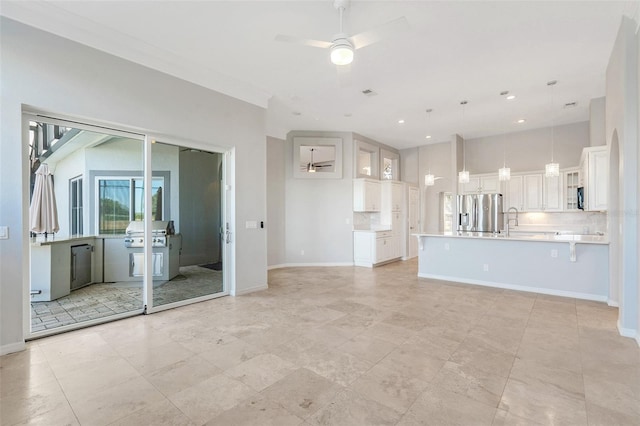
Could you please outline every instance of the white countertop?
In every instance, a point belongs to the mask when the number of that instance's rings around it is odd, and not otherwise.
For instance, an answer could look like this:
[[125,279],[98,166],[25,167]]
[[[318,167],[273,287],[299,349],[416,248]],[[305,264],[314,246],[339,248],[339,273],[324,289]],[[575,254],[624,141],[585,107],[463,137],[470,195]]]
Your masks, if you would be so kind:
[[391,230],[390,228],[386,228],[384,229],[354,229],[353,232],[363,232],[367,233],[386,232],[390,232]]
[[607,236],[601,235],[564,234],[557,235],[549,233],[531,234],[512,234],[508,237],[504,234],[489,234],[467,233],[414,233],[413,236],[420,237],[438,237],[455,238],[478,239],[514,241],[525,241],[529,242],[533,241],[544,242],[571,242],[583,244],[609,244]]

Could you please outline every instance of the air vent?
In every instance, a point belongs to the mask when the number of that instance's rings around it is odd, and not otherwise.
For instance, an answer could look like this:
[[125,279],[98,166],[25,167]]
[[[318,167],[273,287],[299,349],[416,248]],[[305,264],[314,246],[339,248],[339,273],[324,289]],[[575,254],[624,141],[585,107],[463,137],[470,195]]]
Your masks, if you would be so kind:
[[363,91],[361,92],[366,96],[373,96],[377,95],[377,93],[370,89],[361,90]]
[[573,101],[575,102],[571,102],[564,104],[563,108],[573,108],[577,106],[577,102]]

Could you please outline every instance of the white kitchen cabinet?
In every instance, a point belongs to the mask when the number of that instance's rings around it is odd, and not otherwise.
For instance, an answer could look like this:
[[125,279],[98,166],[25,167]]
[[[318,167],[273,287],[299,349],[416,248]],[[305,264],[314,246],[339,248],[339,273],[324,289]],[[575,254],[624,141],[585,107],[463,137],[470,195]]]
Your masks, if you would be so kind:
[[543,210],[547,212],[558,212],[563,210],[563,192],[562,187],[563,183],[562,176],[552,177],[543,177]]
[[381,184],[381,206],[382,211],[386,211],[395,212],[403,210],[404,192],[405,187],[403,183],[399,182],[383,181]]
[[499,180],[497,174],[491,174],[489,175],[471,175],[468,183],[461,184],[459,189],[462,194],[494,193],[500,193],[500,185]]
[[378,181],[367,179],[354,179],[353,184],[353,211],[358,212],[378,212],[381,208],[381,191],[380,182]]
[[514,176],[512,175],[509,181],[506,182],[506,202],[504,205],[504,210],[507,211],[509,207],[514,207],[520,211],[524,211],[523,181],[523,176]]
[[532,173],[521,175],[512,175],[510,180],[506,182],[506,187],[507,199],[503,210],[507,211],[510,207],[514,207],[520,211],[527,212],[543,211],[554,212],[563,211],[563,181],[562,176],[549,178],[545,177],[543,173]]
[[564,184],[564,211],[574,211],[578,209],[577,196],[577,189],[579,186],[579,173],[578,169],[570,169],[563,172]]
[[531,174],[523,176],[523,198],[524,202],[523,207],[523,211],[541,211],[543,208],[543,175],[541,174]]
[[357,266],[372,267],[399,258],[400,256],[397,242],[392,231],[354,231],[354,264]]
[[606,145],[599,147],[588,147],[583,149],[580,164],[580,183],[584,188],[584,202],[585,210],[590,211],[605,211],[608,207],[608,186],[609,180],[608,155]]

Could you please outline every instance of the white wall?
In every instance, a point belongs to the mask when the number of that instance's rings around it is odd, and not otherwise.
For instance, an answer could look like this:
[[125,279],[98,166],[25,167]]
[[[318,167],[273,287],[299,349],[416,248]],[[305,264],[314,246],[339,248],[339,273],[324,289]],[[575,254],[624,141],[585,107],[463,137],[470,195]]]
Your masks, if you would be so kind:
[[[242,224],[247,220],[264,220],[266,216],[266,179],[265,113],[263,109],[33,28],[2,18],[0,23],[1,63],[1,94],[0,197],[0,225],[10,227],[10,239],[0,241],[0,346],[3,353],[23,348],[23,321],[29,317],[24,310],[28,301],[28,172],[26,138],[26,127],[22,126],[22,109],[25,105],[73,117],[148,131],[177,138],[185,138],[202,147],[235,148],[235,222]],[[266,233],[259,229],[248,229],[238,226],[235,230],[237,292],[266,287]]]
[[[418,167],[419,169],[419,177],[418,182],[420,186],[421,202],[421,212],[420,219],[422,232],[431,233],[435,233],[440,232],[439,225],[441,206],[439,196],[440,192],[452,192],[454,184],[452,183],[451,143],[439,143],[427,145],[420,147],[418,155],[419,159]],[[429,171],[437,177],[434,185],[427,187],[424,183],[424,177]]]
[[[466,153],[466,167],[471,174],[486,173],[496,173],[503,164],[504,152],[506,148],[506,165],[511,168],[511,172],[544,170],[545,164],[551,162],[552,150],[551,145],[552,131],[550,127],[529,130],[466,140],[464,146]],[[589,146],[589,121],[556,126],[553,130],[554,136],[553,158],[563,168],[578,166],[583,148]]]
[[[58,214],[59,228],[58,235],[65,236],[70,235],[70,191],[69,180],[82,175],[85,173],[85,160],[83,150],[78,150],[53,165],[50,169],[54,177],[54,191],[56,195],[56,202]],[[88,182],[85,177],[83,181],[83,196],[86,196],[86,191]],[[88,209],[83,209],[83,220],[88,214]],[[88,230],[88,221],[83,222],[84,229]]]
[[[611,236],[611,251],[614,256],[620,255],[620,259],[611,259],[611,267],[619,269],[611,272],[612,285],[618,285],[620,297],[620,304],[618,326],[622,334],[639,338],[640,322],[638,308],[639,304],[638,261],[640,251],[638,221],[639,202],[638,193],[638,165],[640,165],[638,143],[638,35],[636,34],[637,22],[627,17],[623,17],[614,47],[608,64],[606,76],[606,139],[612,153],[619,150],[618,175],[611,176],[610,192],[617,192],[619,196],[619,204],[609,206],[609,228]],[[617,147],[611,147],[617,139],[619,143]]]
[[284,140],[271,137],[267,137],[267,218],[266,222],[267,238],[267,259],[269,267],[286,264],[285,241],[286,223],[285,216],[286,212],[285,207],[285,156],[285,151],[286,141]]
[[[353,197],[352,179],[353,173],[353,134],[348,132],[329,132],[293,131],[288,134],[285,149],[285,263],[294,265],[307,264],[353,264],[353,241],[352,237]],[[341,138],[343,146],[343,174],[341,179],[297,179],[293,177],[293,137],[318,137]]]
[[592,99],[590,103],[589,114],[589,130],[590,146],[599,146],[606,145],[605,113],[606,102],[605,97],[599,97],[601,98]]

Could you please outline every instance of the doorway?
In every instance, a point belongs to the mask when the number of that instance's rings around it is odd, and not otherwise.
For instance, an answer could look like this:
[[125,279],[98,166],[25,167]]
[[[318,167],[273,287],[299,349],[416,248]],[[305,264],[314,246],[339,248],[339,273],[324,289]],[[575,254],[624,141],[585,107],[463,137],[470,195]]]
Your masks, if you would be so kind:
[[229,280],[226,273],[229,248],[224,242],[229,192],[225,190],[226,156],[223,151],[207,150],[169,138],[157,142],[142,134],[25,113],[24,120],[29,136],[30,202],[34,207],[39,196],[36,179],[38,169],[49,169],[58,222],[52,227],[30,227],[29,324],[26,335],[35,338],[132,316],[180,306],[229,294]]

